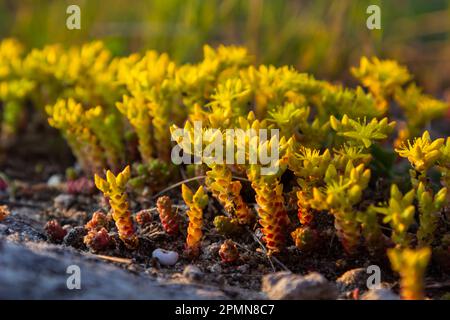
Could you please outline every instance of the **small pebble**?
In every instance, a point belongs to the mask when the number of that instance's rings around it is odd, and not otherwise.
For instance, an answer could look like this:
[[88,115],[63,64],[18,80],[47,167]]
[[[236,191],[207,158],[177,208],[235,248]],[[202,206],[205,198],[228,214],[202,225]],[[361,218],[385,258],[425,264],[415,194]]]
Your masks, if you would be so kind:
[[237,267],[237,271],[242,272],[240,273],[245,274],[249,272],[249,268],[250,268],[248,264],[245,264]]
[[202,279],[203,275],[203,273],[198,266],[192,265],[187,265],[184,270],[183,272],[183,276],[187,279],[193,281],[198,281]]
[[280,300],[321,300],[336,299],[338,296],[338,291],[334,284],[330,282],[322,275],[316,272],[313,272],[306,275],[302,275],[285,272],[278,272],[265,275],[262,279],[262,291],[267,294],[269,299]]
[[70,224],[66,224],[61,227],[67,232],[68,232],[73,228]]
[[75,199],[73,195],[65,194],[61,194],[54,198],[54,206],[59,209],[67,209],[71,206]]
[[58,174],[51,175],[47,182],[47,185],[50,187],[58,187],[62,182],[62,176]]
[[209,271],[212,273],[221,273],[222,271],[222,267],[217,263],[209,267]]
[[255,235],[256,237],[261,240],[264,236],[261,229],[259,227],[257,230],[256,228]]
[[356,289],[367,290],[367,286],[366,282],[369,275],[366,270],[366,268],[356,268],[347,271],[343,274],[336,280],[336,284],[339,290],[342,292],[350,291]]
[[177,252],[162,249],[158,248],[153,251],[152,256],[154,258],[158,260],[161,265],[170,266],[175,264],[178,260],[179,256]]
[[215,258],[217,255],[220,248],[221,244],[220,242],[215,242],[205,247],[203,250],[201,258],[202,260]]
[[372,289],[370,290],[361,297],[361,300],[400,300],[400,297],[394,293],[389,289],[385,288],[382,288],[378,289]]
[[5,234],[5,236],[8,232],[8,226],[0,223],[0,234]]

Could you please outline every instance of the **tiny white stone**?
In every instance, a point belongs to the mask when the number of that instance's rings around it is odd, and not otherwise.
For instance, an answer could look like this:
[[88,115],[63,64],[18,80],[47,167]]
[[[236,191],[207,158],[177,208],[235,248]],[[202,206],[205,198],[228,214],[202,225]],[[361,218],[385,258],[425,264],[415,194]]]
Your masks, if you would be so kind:
[[47,184],[50,187],[55,187],[59,186],[62,182],[62,176],[57,174],[54,174],[48,179]]
[[177,252],[162,249],[158,248],[153,251],[152,256],[152,257],[157,259],[161,265],[163,265],[170,266],[175,264],[178,260],[179,256]]

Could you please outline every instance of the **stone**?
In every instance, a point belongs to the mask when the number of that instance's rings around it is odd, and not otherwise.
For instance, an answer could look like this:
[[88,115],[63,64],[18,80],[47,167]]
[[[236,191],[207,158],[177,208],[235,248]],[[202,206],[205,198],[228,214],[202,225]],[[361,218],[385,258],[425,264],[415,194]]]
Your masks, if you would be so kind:
[[[230,299],[225,293],[216,287],[198,284],[191,284],[171,282],[161,283],[145,274],[137,274],[124,270],[120,267],[100,260],[93,255],[78,252],[71,248],[53,244],[28,242],[20,244],[11,243],[0,236],[0,299],[83,299],[87,300],[98,299],[133,299],[156,300],[195,300],[218,299]],[[67,288],[67,280],[70,275],[66,272],[71,264],[79,267],[81,271],[81,290],[71,289]]]
[[54,198],[54,206],[59,209],[68,209],[73,203],[75,199],[73,195],[67,194],[61,194]]
[[337,288],[342,292],[352,291],[353,289],[367,290],[367,279],[370,275],[365,268],[356,268],[348,271],[341,275],[336,281]]
[[57,174],[51,175],[47,182],[47,185],[50,187],[57,187],[61,185],[62,181],[62,176]]
[[212,273],[214,273],[218,274],[222,272],[222,268],[219,263],[216,263],[209,267],[209,271]]
[[221,244],[220,242],[216,242],[207,246],[202,250],[201,259],[211,259],[216,257],[220,248]]
[[338,291],[335,285],[327,280],[324,276],[316,272],[310,273],[304,276],[287,272],[279,272],[270,274],[264,276],[262,280],[262,291],[267,295],[269,299],[280,300],[319,300],[336,299],[338,296]]
[[378,289],[371,289],[363,295],[361,296],[361,300],[400,300],[400,297],[389,289],[385,288],[380,288]]
[[177,252],[166,250],[160,248],[153,250],[152,257],[158,260],[161,265],[167,266],[171,266],[175,264],[178,260],[179,256]]
[[188,265],[184,268],[183,275],[184,277],[189,280],[194,281],[198,281],[202,279],[204,274],[197,265]]
[[250,268],[251,267],[247,264],[245,264],[237,267],[237,271],[243,274],[245,274],[249,272]]

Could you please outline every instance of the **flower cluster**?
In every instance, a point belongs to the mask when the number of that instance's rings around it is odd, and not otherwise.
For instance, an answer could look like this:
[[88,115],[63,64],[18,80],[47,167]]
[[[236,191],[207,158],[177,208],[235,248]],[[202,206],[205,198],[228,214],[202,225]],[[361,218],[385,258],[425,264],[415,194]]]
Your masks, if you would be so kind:
[[13,39],[6,39],[0,42],[0,103],[2,106],[2,120],[0,128],[0,141],[2,145],[7,146],[11,145],[24,117],[24,108],[27,100],[36,86],[34,81],[24,76],[23,55],[24,49],[20,43]]

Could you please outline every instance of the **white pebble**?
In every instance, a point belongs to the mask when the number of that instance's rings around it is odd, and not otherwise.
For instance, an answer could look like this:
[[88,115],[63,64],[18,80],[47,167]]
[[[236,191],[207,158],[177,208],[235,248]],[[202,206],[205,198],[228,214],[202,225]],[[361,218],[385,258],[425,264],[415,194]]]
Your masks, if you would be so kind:
[[152,257],[157,259],[161,265],[170,266],[175,264],[178,260],[179,256],[177,252],[171,251],[166,250],[158,248],[153,251],[152,256]]
[[48,179],[47,184],[50,187],[58,187],[62,182],[62,176],[57,174],[54,174]]

